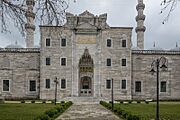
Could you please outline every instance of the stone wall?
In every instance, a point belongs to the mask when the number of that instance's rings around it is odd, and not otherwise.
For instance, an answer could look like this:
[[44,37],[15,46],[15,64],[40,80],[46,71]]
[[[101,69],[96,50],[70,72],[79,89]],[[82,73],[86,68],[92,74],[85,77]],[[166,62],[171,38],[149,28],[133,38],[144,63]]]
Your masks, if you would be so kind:
[[[0,92],[2,92],[2,96],[9,99],[22,99],[34,98],[38,98],[39,94],[39,60],[40,58],[39,49],[0,49]],[[3,89],[3,80],[9,80],[10,82],[10,91],[8,92],[4,92]],[[31,80],[36,80],[36,91],[30,92],[29,89],[29,81]]]
[[[58,80],[57,93],[57,98],[60,99],[66,97],[71,96],[72,82],[72,39],[71,41],[72,34],[70,30],[65,29],[61,27],[41,27],[41,50],[40,57],[41,55],[40,61],[41,65],[40,63],[40,98],[43,99],[54,99],[55,89],[55,81],[54,83],[55,78],[56,76]],[[61,89],[60,86],[60,80],[62,79],[66,79],[66,89]],[[61,57],[65,57],[67,61],[66,64],[66,66],[61,66],[60,63],[60,59]],[[60,42],[62,38],[65,38],[67,42],[67,46],[65,47],[61,47]],[[50,38],[51,40],[51,45],[50,47],[46,47],[45,44],[46,38]],[[48,89],[45,88],[45,81],[46,79],[50,79],[50,88]],[[46,57],[50,57],[51,61],[51,65],[50,66],[46,66]]]
[[[154,60],[158,58],[163,57],[167,58],[168,62],[168,70],[166,71],[160,71],[160,77],[159,75],[160,82],[162,81],[166,81],[167,85],[167,87],[166,92],[160,92],[160,99],[164,100],[177,99],[179,100],[180,98],[179,94],[180,92],[180,67],[180,52],[166,51],[150,51],[146,50],[148,51],[132,51],[132,96],[133,99],[156,99],[156,81],[157,79],[156,74],[152,75],[149,71],[151,70],[151,65],[153,61]],[[141,91],[142,92],[135,92],[135,81],[141,81],[142,86]],[[159,88],[161,87],[159,84]]]
[[[101,76],[101,91],[102,97],[109,98],[110,100],[111,96],[111,89],[106,89],[106,80],[109,79],[114,79],[114,95],[115,99],[121,99],[125,100],[127,99],[131,99],[131,47],[132,43],[131,42],[131,38],[132,28],[127,28],[129,27],[125,28],[113,28],[102,31],[102,38],[100,43],[101,45],[101,68],[100,72]],[[126,89],[121,89],[121,80],[122,80],[125,79],[126,81]],[[107,47],[106,42],[107,39],[111,39],[112,41],[112,47],[110,48]],[[106,60],[107,58],[111,58],[112,62],[112,66],[106,66]],[[126,40],[127,47],[122,47],[122,40]],[[126,66],[122,66],[122,59],[126,59]]]

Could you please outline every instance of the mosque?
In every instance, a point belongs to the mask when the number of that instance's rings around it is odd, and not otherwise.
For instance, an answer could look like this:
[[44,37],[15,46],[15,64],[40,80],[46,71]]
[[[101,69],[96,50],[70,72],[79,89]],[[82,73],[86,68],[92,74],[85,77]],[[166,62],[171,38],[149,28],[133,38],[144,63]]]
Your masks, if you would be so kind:
[[66,23],[62,26],[49,26],[44,25],[40,26],[40,46],[34,46],[34,33],[35,27],[33,22],[34,20],[34,15],[31,7],[33,7],[33,0],[27,0],[29,10],[29,14],[26,14],[27,19],[27,23],[25,26],[27,34],[26,39],[26,49],[16,43],[0,49],[0,95],[8,99],[44,99],[49,100],[54,99],[55,88],[57,85],[57,99],[63,99],[77,97],[81,98],[86,97],[96,98],[111,99],[111,91],[113,86],[114,95],[114,99],[119,100],[135,100],[156,99],[156,87],[157,81],[156,72],[153,76],[150,71],[152,70],[157,71],[156,66],[153,62],[155,60],[161,60],[159,63],[161,67],[159,67],[159,95],[161,100],[180,100],[180,47],[176,46],[176,48],[169,50],[164,50],[155,46],[153,49],[148,50],[144,50],[144,33],[146,29],[144,25],[145,16],[143,13],[145,6],[142,0],[138,0],[138,3],[136,7],[138,14],[136,17],[137,25],[135,30],[137,34],[137,47],[132,47],[132,27],[110,27],[106,21],[107,19],[107,14],[95,15],[87,11],[77,15],[70,13],[66,13]]

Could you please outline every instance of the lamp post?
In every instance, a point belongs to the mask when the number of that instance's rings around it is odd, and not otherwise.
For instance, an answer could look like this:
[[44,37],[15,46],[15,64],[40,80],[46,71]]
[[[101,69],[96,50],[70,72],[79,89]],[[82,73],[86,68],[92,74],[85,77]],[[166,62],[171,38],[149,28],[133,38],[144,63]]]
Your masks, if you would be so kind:
[[57,78],[56,76],[54,81],[55,83],[55,104],[56,106],[57,96],[57,85],[58,83]]
[[111,91],[112,99],[112,112],[114,108],[114,101],[113,88],[113,77],[112,79],[112,87]]
[[[156,72],[157,77],[157,92],[156,90],[157,94],[156,98],[157,97],[156,103],[157,101],[156,110],[156,116],[155,120],[160,120],[159,113],[159,69],[160,67],[163,71],[167,69],[167,66],[168,62],[166,58],[164,57],[160,57],[162,58],[159,58],[153,61],[151,65],[151,71],[149,71],[153,74],[152,75]],[[156,67],[156,71],[155,70]]]

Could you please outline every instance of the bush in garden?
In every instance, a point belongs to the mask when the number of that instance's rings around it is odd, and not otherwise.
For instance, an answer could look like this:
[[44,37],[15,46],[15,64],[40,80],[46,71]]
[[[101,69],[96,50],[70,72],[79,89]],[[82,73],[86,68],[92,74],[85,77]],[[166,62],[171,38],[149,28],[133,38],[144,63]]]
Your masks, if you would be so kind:
[[25,103],[25,100],[21,100],[21,103]]
[[42,103],[46,103],[46,100],[43,100]]
[[58,111],[55,109],[51,109],[45,112],[45,114],[46,114],[51,118],[56,114],[57,114]]
[[32,100],[31,103],[35,103],[35,100]]
[[149,104],[149,101],[145,101],[146,104]]
[[43,115],[39,116],[33,120],[49,120],[51,118],[46,114],[41,114]]
[[130,104],[133,102],[130,100],[127,102]]
[[53,120],[58,116],[61,114],[73,104],[71,101],[69,102],[68,102],[61,104],[58,105],[52,109],[45,111],[45,113],[41,115],[34,119],[35,120]]
[[[124,118],[128,120],[141,120],[141,116],[139,115],[132,114],[132,113],[121,109],[120,107],[116,107],[115,105],[113,112],[114,112],[119,116]],[[110,104],[103,101],[99,101],[101,102],[99,103],[108,109],[111,109],[111,105]],[[143,120],[147,120],[145,119],[143,118]]]

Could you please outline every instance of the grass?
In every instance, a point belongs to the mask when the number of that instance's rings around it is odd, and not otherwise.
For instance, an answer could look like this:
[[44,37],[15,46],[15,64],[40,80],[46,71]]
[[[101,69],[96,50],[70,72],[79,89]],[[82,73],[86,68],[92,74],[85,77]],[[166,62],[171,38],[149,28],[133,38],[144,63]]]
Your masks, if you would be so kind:
[[[115,106],[119,106],[123,109],[135,114],[141,115],[141,116],[150,118],[151,119],[155,118],[156,110],[156,103],[150,103],[148,104],[142,103],[140,104],[115,104]],[[160,102],[159,108],[160,110],[160,116],[161,120],[180,120],[180,102]]]
[[53,104],[0,104],[0,120],[32,120],[36,117],[42,114],[47,110],[52,108],[56,106]]

